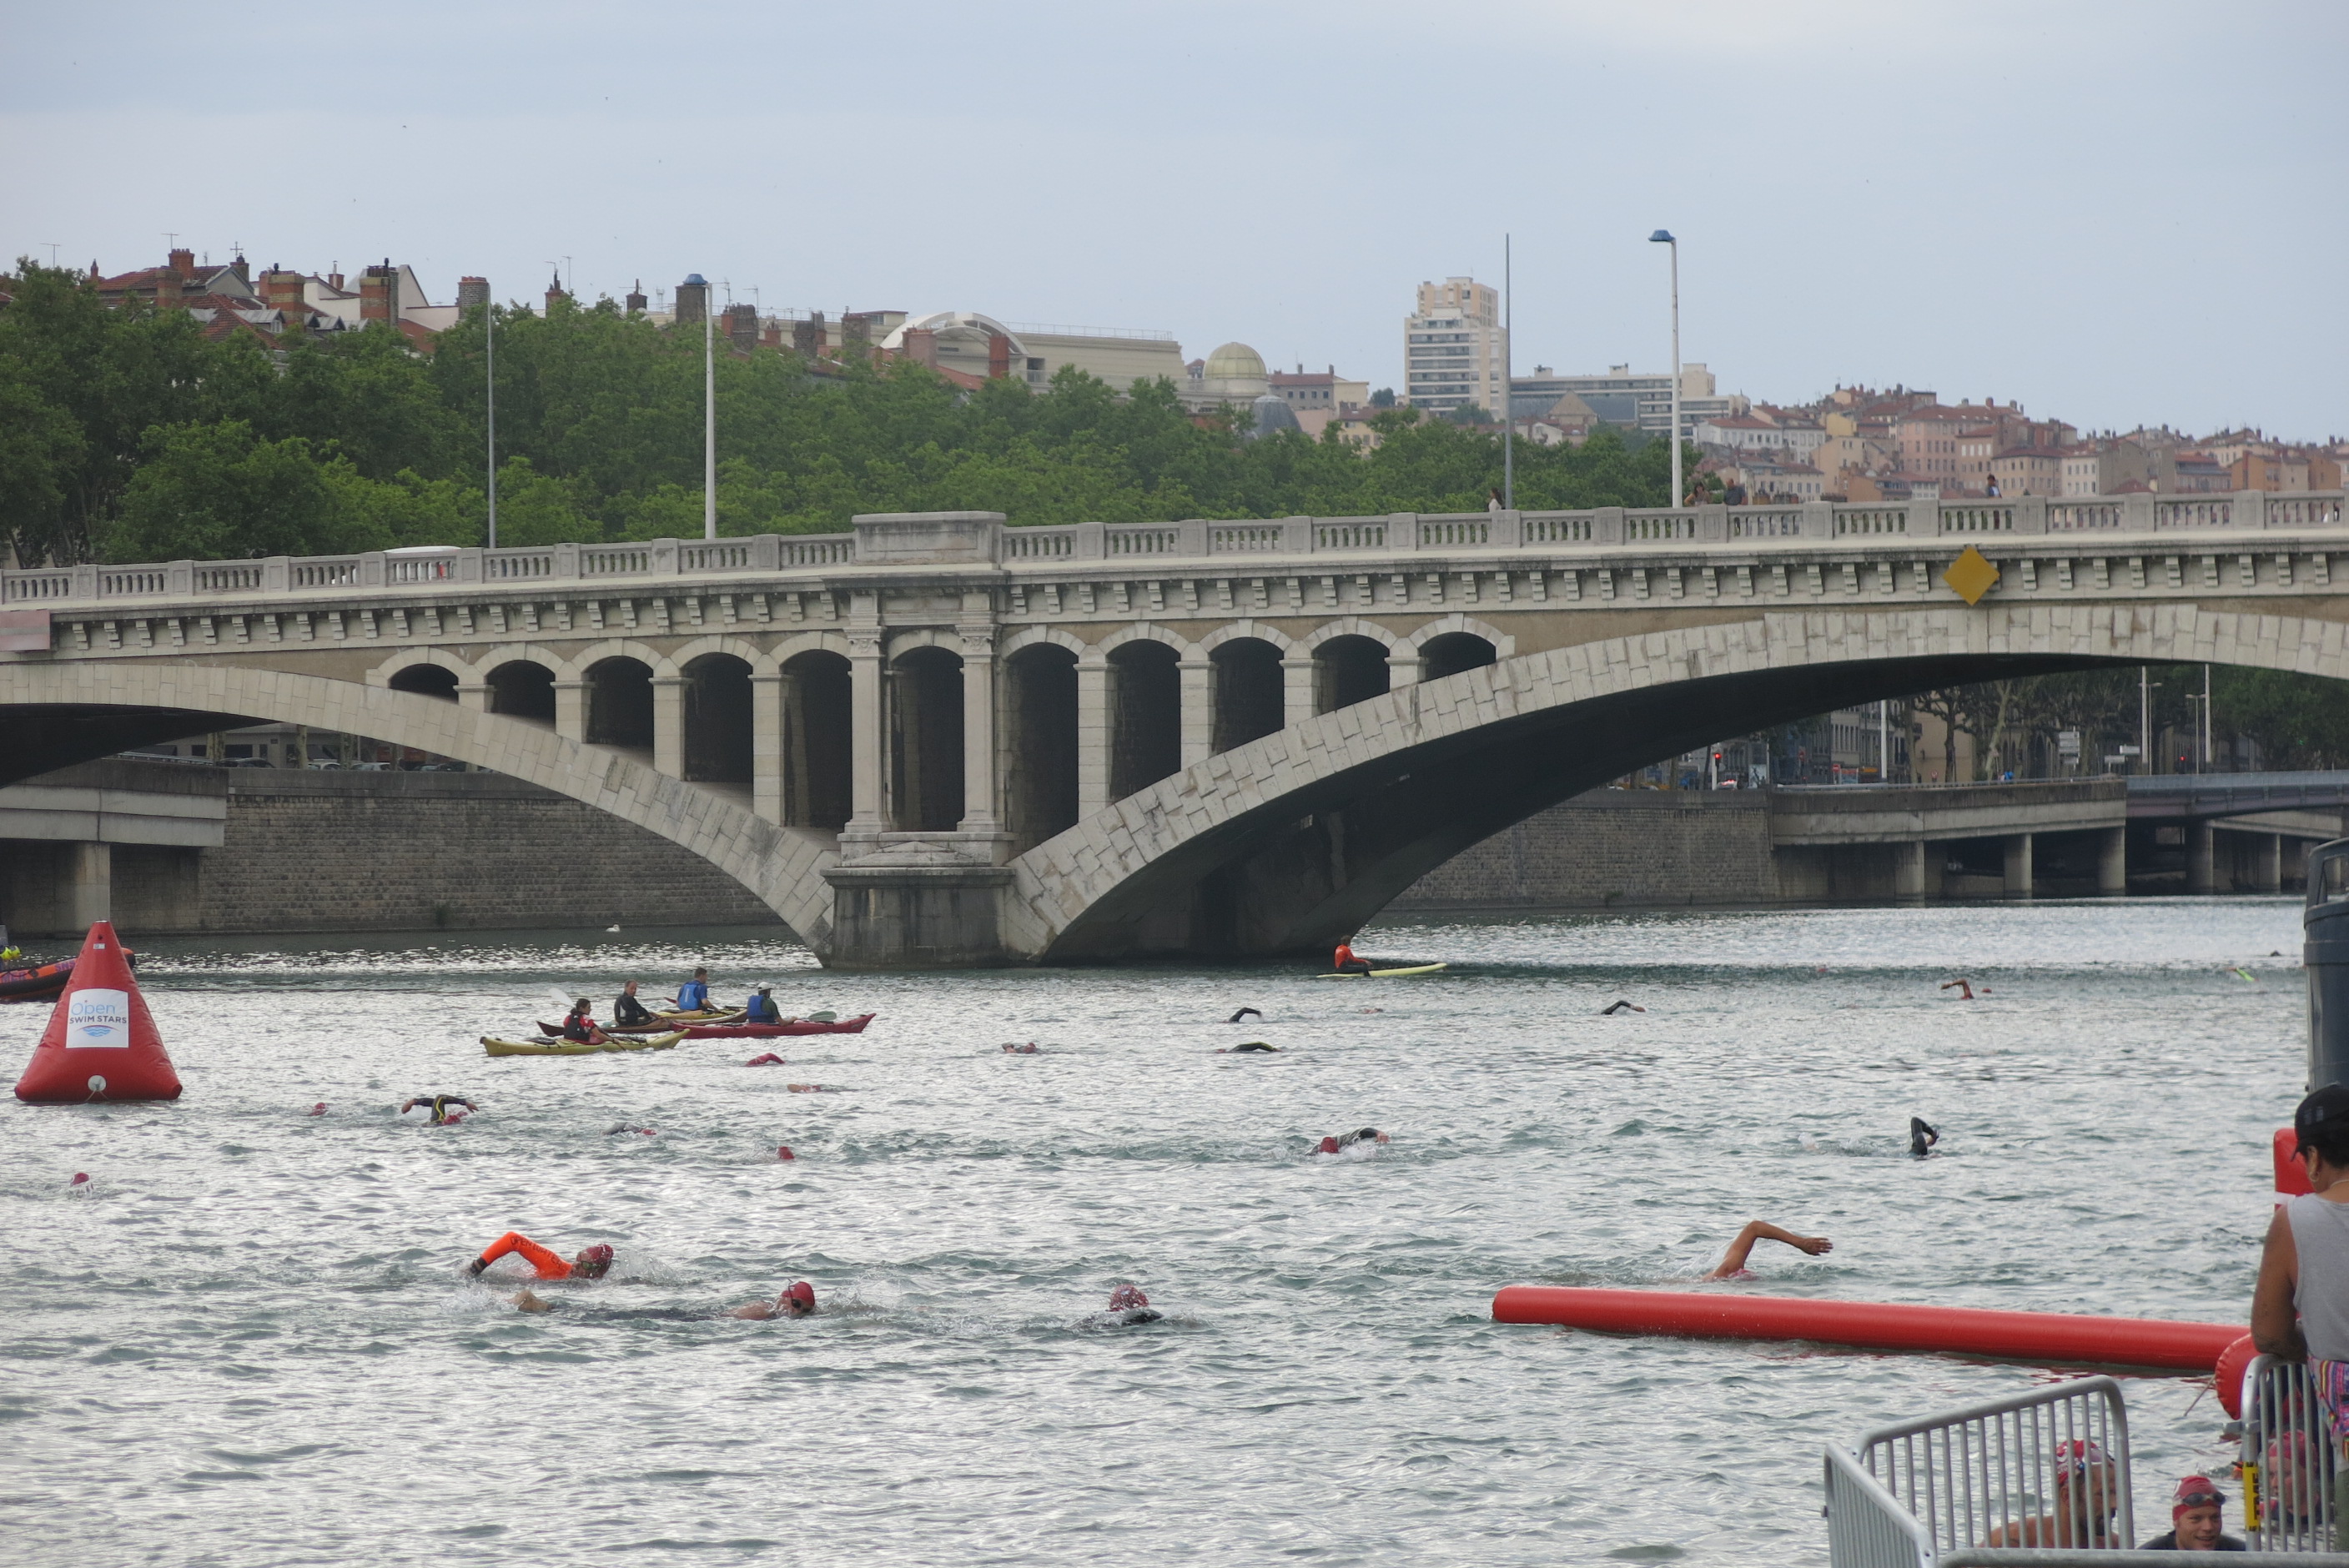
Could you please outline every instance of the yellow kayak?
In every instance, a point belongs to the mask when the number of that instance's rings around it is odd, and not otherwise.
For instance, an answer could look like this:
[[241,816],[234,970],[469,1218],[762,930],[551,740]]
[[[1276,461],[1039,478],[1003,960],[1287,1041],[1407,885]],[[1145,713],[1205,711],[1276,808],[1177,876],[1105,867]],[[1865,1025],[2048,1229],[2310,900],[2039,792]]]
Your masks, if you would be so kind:
[[653,1009],[652,1016],[662,1023],[671,1025],[715,1025],[740,1022],[745,1015],[743,1009],[704,1008],[691,1011]]
[[1320,978],[1364,978],[1398,977],[1427,975],[1444,970],[1449,966],[1444,962],[1420,965],[1370,970],[1366,973],[1330,973],[1315,976]]
[[609,1037],[603,1044],[546,1039],[519,1042],[482,1036],[481,1042],[491,1057],[517,1056],[574,1056],[672,1048],[687,1037],[682,1031],[657,1037]]

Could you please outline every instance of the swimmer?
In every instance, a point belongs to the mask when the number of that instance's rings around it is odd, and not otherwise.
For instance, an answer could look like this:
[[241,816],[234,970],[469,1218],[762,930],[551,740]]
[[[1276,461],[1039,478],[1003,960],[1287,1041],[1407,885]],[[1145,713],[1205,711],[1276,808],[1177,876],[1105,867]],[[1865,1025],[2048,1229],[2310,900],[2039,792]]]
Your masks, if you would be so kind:
[[787,1065],[784,1057],[773,1052],[768,1052],[749,1060],[745,1065],[751,1067],[765,1065]]
[[1909,1153],[1918,1160],[1926,1158],[1933,1146],[1938,1143],[1939,1136],[1938,1130],[1913,1115],[1909,1122]]
[[1253,1016],[1260,1019],[1263,1016],[1258,1008],[1245,1006],[1237,1009],[1227,1020],[1228,1024],[1238,1025],[1245,1017]]
[[1023,1045],[1009,1043],[1003,1044],[1000,1048],[1004,1054],[1040,1054],[1038,1045],[1031,1041]]
[[805,1093],[822,1093],[822,1085],[816,1084],[791,1083],[786,1086],[788,1092]]
[[1342,1135],[1325,1136],[1312,1153],[1334,1155],[1360,1143],[1384,1145],[1390,1142],[1390,1135],[1374,1128],[1366,1127]]
[[1600,1010],[1599,1016],[1613,1016],[1626,1011],[1645,1014],[1646,1008],[1631,1004],[1626,999],[1619,999]]
[[[410,1098],[399,1107],[398,1114],[404,1115],[412,1109],[422,1105],[429,1109],[431,1124],[439,1125],[460,1119],[461,1116],[450,1110],[450,1106],[462,1107],[465,1113],[477,1112],[479,1108],[475,1103],[458,1096],[444,1094],[432,1094]],[[325,1109],[323,1103],[312,1114],[320,1114]]]
[[655,1129],[618,1121],[604,1129],[606,1136],[623,1133],[635,1133],[648,1136],[655,1136]]
[[782,1145],[778,1147],[776,1157],[779,1161],[792,1161],[796,1160],[796,1156],[790,1145]]
[[723,1315],[730,1317],[754,1320],[766,1320],[777,1317],[799,1318],[812,1315],[816,1309],[815,1293],[811,1284],[803,1280],[795,1282],[781,1291],[771,1304],[764,1301],[755,1302],[733,1308]]
[[[1961,995],[1957,999],[1969,1001],[1975,999],[1975,993],[1968,978],[1961,977],[1949,982],[1942,983],[1939,989],[1942,991],[1948,991],[1954,988],[1960,990]],[[1987,995],[1989,989],[1986,985],[1983,989],[1983,994]]]
[[1279,1049],[1265,1041],[1247,1042],[1230,1047],[1218,1047],[1216,1054],[1244,1054],[1278,1053]]
[[311,1117],[326,1115],[328,1108],[326,1102],[316,1102],[308,1113]]
[[1748,1222],[1733,1240],[1720,1264],[1702,1277],[1708,1280],[1718,1280],[1752,1277],[1745,1265],[1756,1241],[1766,1239],[1789,1244],[1808,1254],[1817,1256],[1832,1251],[1832,1243],[1827,1238],[1802,1236],[1759,1220]]
[[561,1037],[571,1041],[599,1045],[607,1043],[607,1038],[592,1019],[592,1004],[588,998],[579,997],[564,1018],[561,1030]]
[[599,1243],[584,1248],[567,1264],[550,1250],[516,1232],[508,1232],[469,1264],[469,1274],[478,1276],[492,1264],[512,1253],[518,1253],[533,1265],[538,1278],[543,1281],[574,1278],[595,1280],[605,1276],[612,1265],[616,1253],[610,1244]]
[[1139,1287],[1130,1284],[1123,1284],[1112,1290],[1106,1315],[1121,1326],[1135,1326],[1160,1321],[1163,1315],[1150,1308],[1148,1295]]
[[87,1172],[75,1172],[69,1181],[67,1186],[78,1186],[88,1183],[91,1179]]

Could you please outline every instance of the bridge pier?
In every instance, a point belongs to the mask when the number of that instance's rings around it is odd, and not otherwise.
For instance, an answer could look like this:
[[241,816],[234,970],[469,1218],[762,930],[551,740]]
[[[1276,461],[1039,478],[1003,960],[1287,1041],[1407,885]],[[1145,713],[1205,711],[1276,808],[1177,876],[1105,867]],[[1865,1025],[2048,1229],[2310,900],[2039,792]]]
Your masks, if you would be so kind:
[[586,738],[587,717],[587,694],[592,684],[585,680],[557,680],[552,683],[555,704],[555,728],[558,738],[577,743],[584,743]]
[[662,676],[652,677],[654,766],[657,771],[669,778],[685,778],[686,730],[686,693],[688,678],[679,676]]
[[2007,897],[2028,898],[2033,894],[2033,835],[2025,833],[2008,836],[2003,842],[2003,892]]
[[1112,755],[1109,706],[1109,667],[1104,657],[1092,653],[1081,659],[1077,666],[1078,809],[1081,820],[1110,804],[1110,777]]
[[1893,894],[1901,901],[1921,900],[1927,896],[1928,845],[1924,840],[1918,839],[1889,845],[1893,866]]
[[750,676],[752,727],[751,758],[753,813],[763,821],[781,825],[784,820],[783,691],[787,677],[778,673],[753,673]]
[[1311,657],[1292,655],[1280,659],[1283,683],[1283,727],[1292,727],[1316,717],[1316,663]]
[[2282,890],[2283,837],[2280,834],[2262,834],[2255,847],[2254,891],[2262,893],[2280,893]]
[[2207,895],[2215,892],[2215,851],[2216,828],[2208,819],[2197,819],[2189,825],[2187,863],[2187,892],[2192,895]]
[[2097,890],[2100,895],[2123,895],[2127,892],[2127,827],[2107,829],[2102,833],[2099,847],[2097,879]]
[[1181,765],[1186,769],[1206,760],[1212,752],[1214,719],[1213,704],[1213,663],[1209,656],[1187,654],[1178,661],[1181,715]]

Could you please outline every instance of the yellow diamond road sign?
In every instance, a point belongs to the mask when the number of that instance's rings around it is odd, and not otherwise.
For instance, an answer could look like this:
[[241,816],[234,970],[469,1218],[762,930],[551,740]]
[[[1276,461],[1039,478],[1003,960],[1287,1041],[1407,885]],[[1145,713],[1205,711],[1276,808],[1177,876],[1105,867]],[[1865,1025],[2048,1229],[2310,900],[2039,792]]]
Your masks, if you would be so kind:
[[1942,574],[1942,581],[1970,605],[1975,604],[2000,579],[1999,570],[1970,544]]

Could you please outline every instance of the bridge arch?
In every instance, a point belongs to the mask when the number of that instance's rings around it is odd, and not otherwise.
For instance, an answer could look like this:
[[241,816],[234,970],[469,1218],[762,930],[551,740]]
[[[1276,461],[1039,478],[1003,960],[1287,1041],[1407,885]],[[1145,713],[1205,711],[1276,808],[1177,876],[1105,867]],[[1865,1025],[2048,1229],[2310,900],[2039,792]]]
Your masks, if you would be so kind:
[[643,664],[653,676],[670,676],[679,673],[671,658],[647,643],[627,638],[611,638],[595,643],[574,653],[564,669],[564,679],[585,679],[588,670],[609,658],[627,657]]
[[831,923],[831,890],[819,873],[837,858],[828,834],[771,824],[720,793],[657,772],[629,754],[555,736],[542,725],[390,687],[388,677],[398,668],[419,662],[455,671],[463,662],[446,656],[387,660],[358,681],[251,666],[164,659],[12,664],[5,668],[8,704],[101,713],[140,709],[240,717],[249,722],[293,722],[374,738],[395,746],[447,757],[531,782],[590,805],[678,843],[747,887],[802,936],[822,945]]
[[683,674],[694,661],[710,654],[725,655],[740,660],[754,674],[773,675],[779,662],[775,654],[750,638],[731,634],[719,634],[696,638],[679,646],[666,657],[678,673]]
[[1428,645],[1447,636],[1466,635],[1480,639],[1492,647],[1497,660],[1516,656],[1516,637],[1482,620],[1456,612],[1428,622],[1399,641],[1425,657]]
[[[419,647],[400,650],[375,665],[365,676],[368,684],[425,695],[441,700],[455,702],[459,686],[476,679],[473,665],[440,648]],[[443,672],[446,678],[438,678],[428,672]]]
[[[2349,627],[2313,617],[2208,611],[2191,603],[1930,606],[1878,611],[1764,613],[1750,619],[1627,634],[1507,658],[1434,684],[1411,683],[1351,707],[1302,720],[1163,779],[1113,810],[1099,812],[1015,859],[1017,946],[1052,960],[1157,952],[1274,952],[1309,949],[1355,929],[1428,870],[1491,833],[1616,776],[1729,733],[1940,686],[2121,664],[2204,660],[2349,677]],[[1322,645],[1356,631],[1333,622]]]

